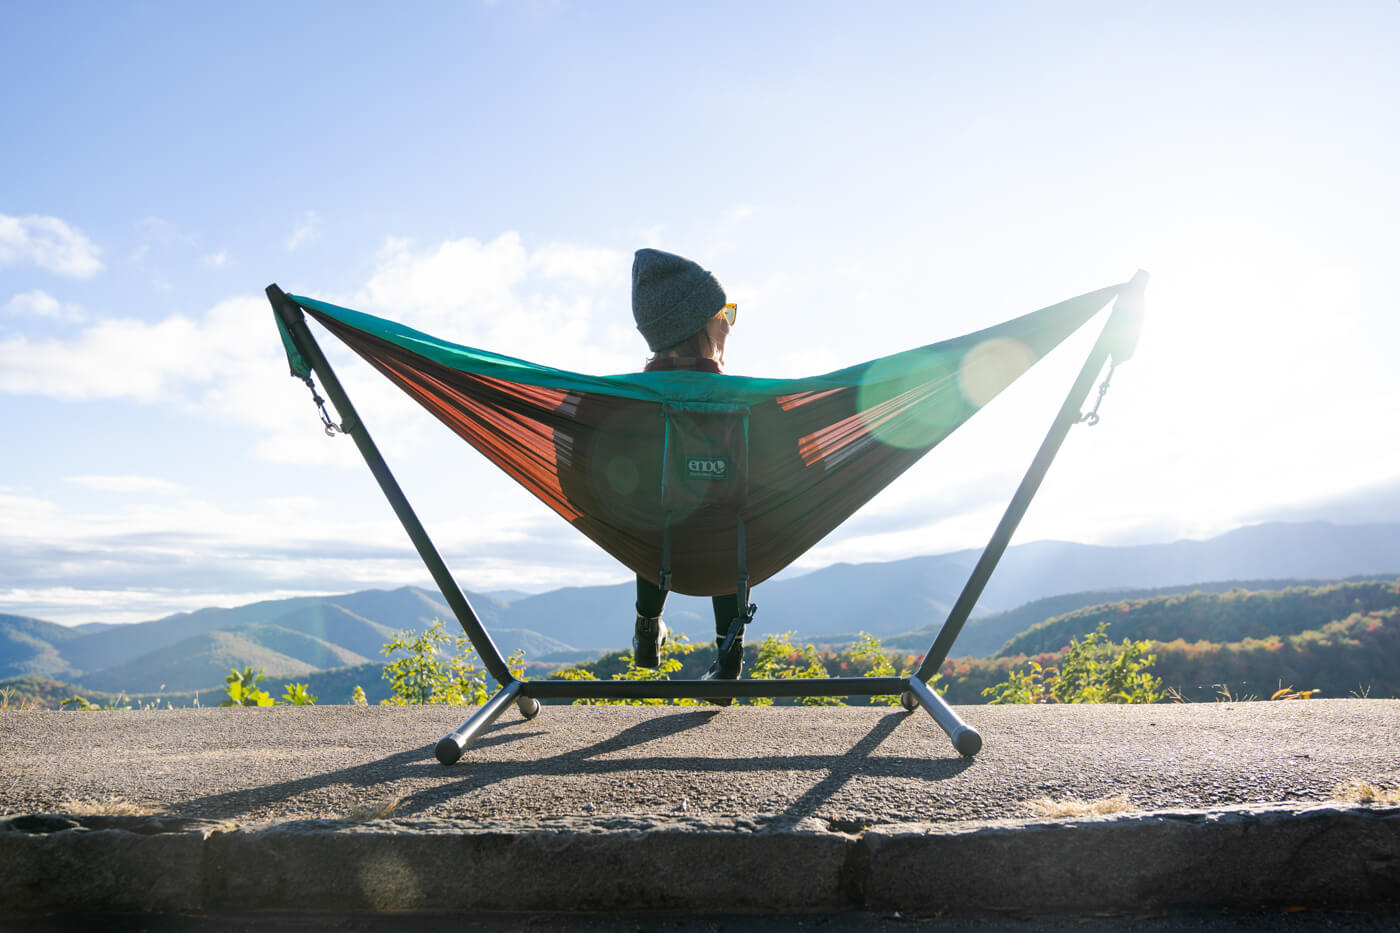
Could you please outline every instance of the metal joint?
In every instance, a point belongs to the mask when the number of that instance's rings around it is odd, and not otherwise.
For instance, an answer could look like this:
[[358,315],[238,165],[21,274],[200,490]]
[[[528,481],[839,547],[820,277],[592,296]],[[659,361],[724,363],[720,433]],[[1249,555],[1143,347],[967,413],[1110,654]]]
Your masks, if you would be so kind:
[[1079,416],[1076,423],[1084,423],[1091,427],[1097,425],[1101,419],[1098,412],[1104,398],[1110,387],[1111,381],[1117,362],[1110,362],[1108,371],[1103,381],[1098,388],[1096,400],[1092,410]]
[[323,424],[324,433],[329,437],[335,437],[337,433],[344,434],[349,433],[343,426],[334,422],[330,417],[326,407],[326,400],[320,396],[311,377],[307,376],[302,378],[311,391],[313,402],[317,407]]

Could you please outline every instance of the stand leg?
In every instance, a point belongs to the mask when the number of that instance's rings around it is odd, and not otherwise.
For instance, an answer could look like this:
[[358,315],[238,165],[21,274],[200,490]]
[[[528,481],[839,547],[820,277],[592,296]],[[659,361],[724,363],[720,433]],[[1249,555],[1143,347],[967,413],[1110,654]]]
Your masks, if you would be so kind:
[[454,764],[461,756],[465,748],[515,700],[522,686],[521,681],[512,681],[507,684],[479,710],[454,731],[443,737],[435,746],[435,756],[444,765]]
[[912,677],[908,682],[909,692],[926,709],[951,740],[956,750],[964,756],[972,757],[982,748],[982,736],[973,728],[965,723],[937,693],[918,677]]

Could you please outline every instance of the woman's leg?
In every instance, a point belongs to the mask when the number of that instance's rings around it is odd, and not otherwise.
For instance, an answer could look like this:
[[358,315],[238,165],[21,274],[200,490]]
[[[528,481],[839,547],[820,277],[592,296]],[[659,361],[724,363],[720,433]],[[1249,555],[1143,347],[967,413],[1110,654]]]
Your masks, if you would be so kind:
[[633,644],[635,666],[645,668],[656,668],[660,662],[660,653],[667,640],[667,627],[660,617],[666,600],[666,592],[639,575],[636,579],[637,598],[636,605],[637,617],[635,622]]
[[667,593],[638,574],[636,578],[636,611],[639,616],[652,618],[661,616],[666,601]]
[[715,623],[716,634],[721,637],[727,634],[731,622],[738,614],[738,606],[737,593],[728,595],[712,597],[712,606]]
[[[736,593],[728,595],[712,597],[712,606],[715,623],[717,657],[709,672],[705,675],[706,679],[738,679],[742,669],[742,659],[744,643],[744,633],[742,627],[728,650],[722,655],[718,654],[732,622],[739,614],[739,605]],[[728,701],[716,701],[723,705],[729,705]]]

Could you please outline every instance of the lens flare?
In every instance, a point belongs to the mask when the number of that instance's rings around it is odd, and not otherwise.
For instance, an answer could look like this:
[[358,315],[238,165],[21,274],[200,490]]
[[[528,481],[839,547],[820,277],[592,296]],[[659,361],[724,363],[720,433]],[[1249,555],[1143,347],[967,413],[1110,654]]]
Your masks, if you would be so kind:
[[976,409],[983,406],[1028,370],[1036,359],[1034,353],[1020,341],[1009,338],[991,338],[979,344],[967,353],[958,372],[958,386],[965,400]]
[[613,492],[626,496],[635,492],[640,483],[640,473],[636,463],[632,458],[624,455],[612,456],[607,465],[606,472],[606,481]]
[[881,442],[901,448],[914,449],[929,447],[943,438],[967,416],[969,410],[958,391],[959,369],[957,357],[934,351],[925,351],[876,361],[865,373],[857,393],[858,410],[868,432]]

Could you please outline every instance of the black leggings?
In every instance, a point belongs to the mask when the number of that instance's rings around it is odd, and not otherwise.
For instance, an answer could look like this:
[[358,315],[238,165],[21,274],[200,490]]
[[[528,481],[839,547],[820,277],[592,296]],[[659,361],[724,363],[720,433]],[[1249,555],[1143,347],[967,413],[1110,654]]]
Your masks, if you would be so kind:
[[[640,576],[636,580],[637,590],[636,610],[639,616],[650,617],[661,616],[668,593]],[[716,634],[723,635],[727,633],[731,622],[738,614],[738,605],[737,594],[712,597],[712,604]]]

